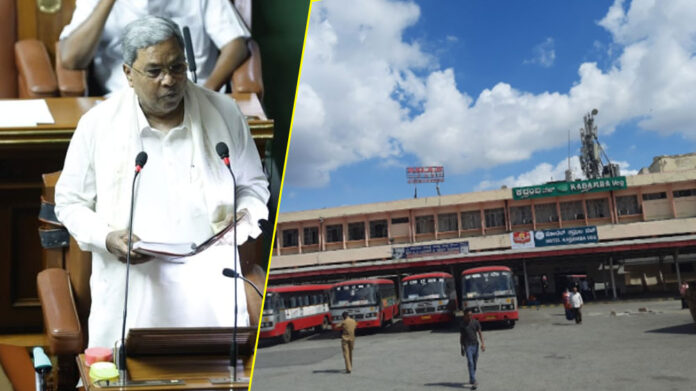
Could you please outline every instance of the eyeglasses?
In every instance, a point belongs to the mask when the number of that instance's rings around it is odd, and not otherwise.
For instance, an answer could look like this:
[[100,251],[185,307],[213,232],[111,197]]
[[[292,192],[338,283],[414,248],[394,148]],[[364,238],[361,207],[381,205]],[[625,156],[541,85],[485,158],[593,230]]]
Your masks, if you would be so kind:
[[138,73],[146,77],[157,81],[163,79],[165,74],[169,74],[173,77],[180,77],[185,75],[188,66],[186,62],[178,62],[173,64],[169,65],[164,68],[156,67],[149,68],[144,70],[140,70],[132,66],[129,67],[134,70]]

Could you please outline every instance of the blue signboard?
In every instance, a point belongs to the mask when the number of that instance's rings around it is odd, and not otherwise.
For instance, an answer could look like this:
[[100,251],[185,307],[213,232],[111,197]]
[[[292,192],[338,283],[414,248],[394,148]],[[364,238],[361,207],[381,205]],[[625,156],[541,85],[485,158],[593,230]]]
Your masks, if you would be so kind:
[[468,240],[463,242],[437,244],[413,246],[396,248],[392,248],[392,255],[393,259],[404,259],[437,255],[466,254],[469,252],[469,244]]
[[580,227],[534,231],[534,239],[535,247],[552,246],[577,244],[590,243],[594,243],[598,242],[597,226],[586,226],[584,227]]

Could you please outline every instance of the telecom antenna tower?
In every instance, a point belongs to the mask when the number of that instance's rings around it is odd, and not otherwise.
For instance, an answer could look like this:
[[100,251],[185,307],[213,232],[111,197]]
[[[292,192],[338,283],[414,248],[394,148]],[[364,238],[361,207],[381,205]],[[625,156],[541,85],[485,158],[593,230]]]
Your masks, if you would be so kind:
[[584,116],[584,128],[580,128],[580,133],[582,146],[580,155],[579,155],[581,167],[587,179],[593,179],[605,177],[612,177],[620,175],[620,170],[618,164],[613,164],[599,142],[597,136],[598,132],[597,127],[594,122],[594,118],[598,113],[598,109],[594,109]]

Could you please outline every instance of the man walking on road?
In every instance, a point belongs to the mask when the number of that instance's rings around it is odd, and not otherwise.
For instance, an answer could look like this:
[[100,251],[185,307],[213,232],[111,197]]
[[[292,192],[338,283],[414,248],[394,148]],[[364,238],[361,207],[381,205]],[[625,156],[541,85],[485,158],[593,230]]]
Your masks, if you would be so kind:
[[581,309],[584,303],[581,295],[578,291],[577,286],[573,286],[573,291],[570,296],[570,303],[575,317],[575,321],[577,324],[582,323],[582,316]]
[[475,376],[477,366],[478,352],[479,345],[478,341],[480,338],[481,347],[481,351],[485,351],[485,345],[481,330],[480,322],[472,317],[472,313],[470,309],[466,309],[464,312],[464,316],[460,326],[460,336],[461,354],[467,358],[470,383],[472,386],[471,390],[476,390],[478,385]]
[[357,324],[355,320],[348,316],[348,312],[342,312],[343,321],[337,326],[342,332],[341,341],[343,356],[345,361],[346,373],[352,373],[352,353],[355,341],[355,331]]

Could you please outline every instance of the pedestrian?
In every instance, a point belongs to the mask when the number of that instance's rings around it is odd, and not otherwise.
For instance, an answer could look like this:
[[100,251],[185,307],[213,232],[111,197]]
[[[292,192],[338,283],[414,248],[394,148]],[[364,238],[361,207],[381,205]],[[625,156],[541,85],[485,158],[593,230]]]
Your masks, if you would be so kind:
[[574,318],[571,304],[570,303],[570,294],[568,288],[565,288],[565,289],[562,295],[562,300],[565,311],[565,315],[567,320],[573,320]]
[[689,287],[687,282],[683,282],[680,287],[681,304],[682,304],[681,308],[683,309],[687,309],[688,307],[686,300],[686,293]]
[[570,302],[575,319],[576,324],[582,323],[582,315],[581,310],[584,303],[581,295],[578,291],[577,286],[573,286],[573,291],[570,295]]
[[344,360],[345,361],[346,373],[350,374],[352,371],[352,356],[355,340],[355,330],[357,326],[356,321],[349,316],[348,312],[344,311],[342,314],[343,320],[338,326],[338,329],[342,330],[341,343]]
[[478,386],[478,382],[476,381],[475,374],[477,367],[478,353],[479,345],[478,341],[480,338],[481,351],[485,351],[485,346],[480,323],[472,317],[472,312],[470,309],[466,309],[460,326],[460,341],[461,355],[466,356],[467,360],[469,375],[469,381],[472,387],[471,390],[476,390]]

